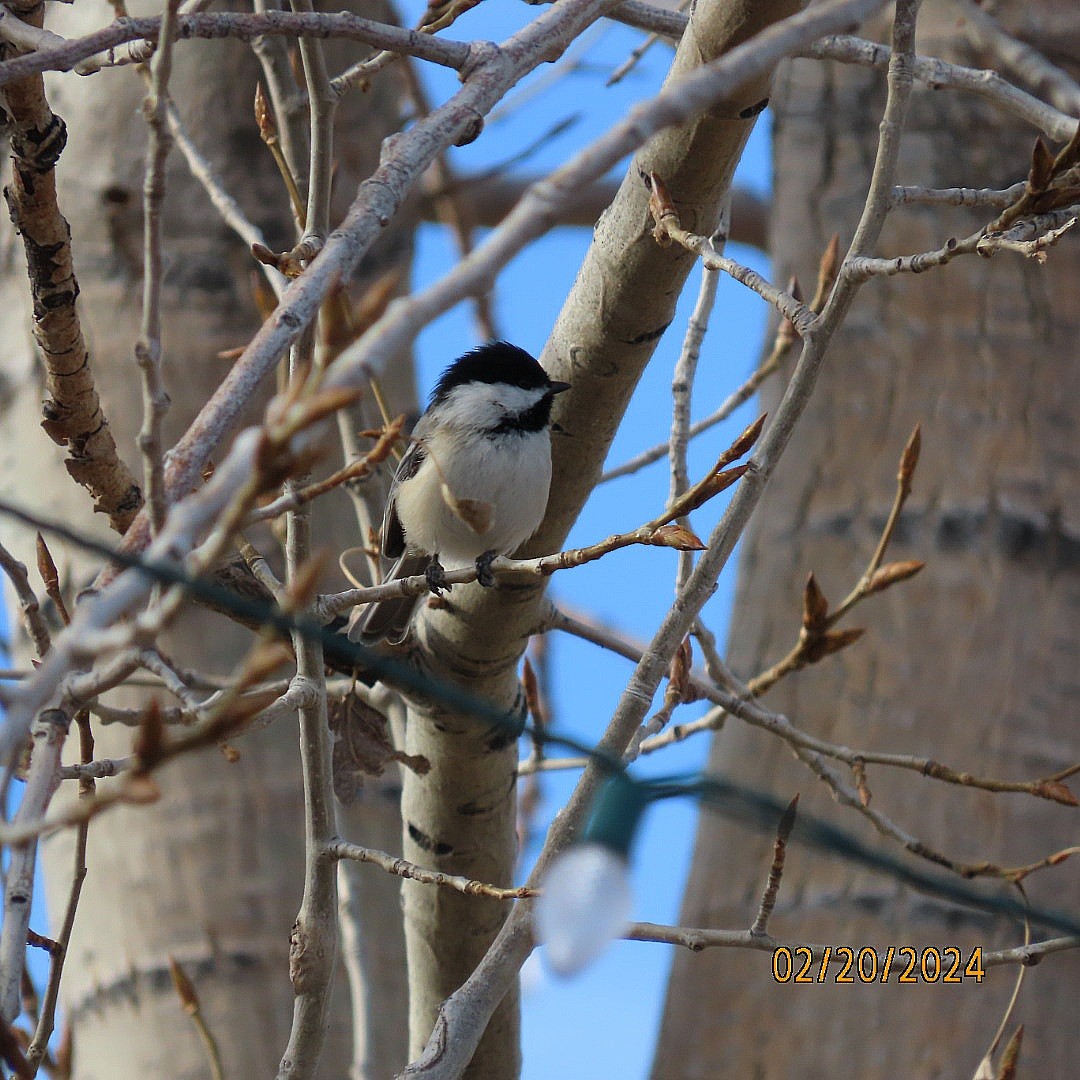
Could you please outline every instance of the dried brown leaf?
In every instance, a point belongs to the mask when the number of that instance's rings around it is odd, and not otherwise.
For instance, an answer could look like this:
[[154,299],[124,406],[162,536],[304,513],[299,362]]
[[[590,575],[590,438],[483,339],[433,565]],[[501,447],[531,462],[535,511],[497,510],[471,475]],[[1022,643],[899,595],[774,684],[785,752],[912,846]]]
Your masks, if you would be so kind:
[[390,738],[387,718],[375,708],[351,693],[344,698],[328,700],[328,717],[330,730],[335,738],[332,753],[333,786],[336,796],[347,806],[355,801],[363,785],[365,776],[380,776],[390,762],[398,762],[419,775],[425,775],[431,767],[426,758],[407,754],[394,748]]
[[686,527],[676,523],[659,527],[650,536],[647,541],[649,545],[668,547],[684,551],[698,551],[705,550],[706,546],[694,532]]
[[172,954],[168,954],[169,969],[173,984],[185,1012],[189,1015],[195,1015],[199,1013],[200,1007],[199,999],[194,985],[190,978]]
[[914,576],[924,568],[925,564],[922,560],[903,560],[886,564],[880,567],[871,575],[866,587],[867,594],[880,592],[899,582],[906,580]]
[[312,557],[300,565],[286,587],[288,609],[292,611],[302,610],[312,601],[317,593],[320,578],[330,558],[330,553],[324,549],[314,553]]
[[403,273],[400,268],[395,268],[379,277],[364,293],[359,300],[353,313],[352,320],[356,339],[382,317],[401,284]]
[[802,625],[808,634],[817,635],[824,631],[829,609],[827,600],[816,580],[815,574],[809,572],[804,588]]
[[1015,1080],[1017,1073],[1018,1062],[1024,1031],[1024,1025],[1020,1024],[1010,1039],[1004,1050],[997,1076],[997,1080]]
[[277,297],[263,273],[252,269],[250,273],[253,299],[261,321],[266,321],[273,313],[277,305]]

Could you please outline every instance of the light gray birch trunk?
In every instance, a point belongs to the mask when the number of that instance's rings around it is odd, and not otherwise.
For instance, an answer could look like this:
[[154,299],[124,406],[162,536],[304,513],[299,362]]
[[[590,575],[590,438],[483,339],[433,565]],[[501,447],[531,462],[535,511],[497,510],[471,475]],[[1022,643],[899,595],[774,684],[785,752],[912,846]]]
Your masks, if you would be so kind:
[[[1015,779],[1048,776],[1074,762],[1080,505],[1076,431],[1079,247],[1075,241],[1055,248],[1045,267],[1013,257],[959,259],[944,269],[868,282],[836,340],[810,408],[764,498],[743,548],[730,663],[744,679],[785,654],[797,635],[803,581],[811,569],[830,600],[839,601],[865,566],[888,510],[899,453],[916,421],[922,424],[922,458],[890,558],[927,560],[920,577],[862,605],[845,624],[869,627],[859,644],[775,686],[763,703],[819,736],[854,747],[925,755],[977,774]],[[658,1080],[730,1076],[782,1078],[972,1076],[1006,1008],[1017,969],[996,967],[981,985],[859,985],[777,986],[767,953],[717,950],[676,956],[653,1075]],[[817,259],[834,230],[846,244],[862,205],[884,100],[884,78],[860,68],[796,61],[777,80],[773,280],[812,280]],[[1023,928],[945,906],[851,865],[791,845],[771,932],[780,937],[861,948],[905,945],[988,949],[1023,943]],[[951,787],[905,772],[869,768],[873,804],[917,837],[959,859],[1022,865],[1075,841],[1075,810],[1025,796]],[[1035,136],[978,99],[948,90],[915,92],[898,182],[930,186],[1003,187],[1025,177]],[[681,923],[691,926],[744,929],[752,922],[771,857],[771,842],[703,813]],[[1080,963],[1075,952],[1050,957],[1028,974],[1010,1029],[1026,1025],[1019,1072],[1042,1077],[1069,1075],[1076,1062],[1075,992]],[[715,739],[709,767],[786,799],[801,792],[800,810],[821,814],[873,841],[869,824],[839,808],[778,740],[731,719]],[[917,208],[897,213],[881,242],[881,254],[921,251],[974,231],[988,216],[958,209]],[[1075,9],[1068,3],[1023,5],[1028,35],[1060,63],[1075,39]],[[1026,879],[1032,901],[1065,908],[1077,897],[1077,868],[1066,864]],[[926,5],[919,51],[947,57],[956,22]],[[782,388],[774,379],[762,403],[770,409]]]
[[[174,955],[195,982],[207,1023],[222,1047],[226,1076],[272,1076],[286,1042],[294,997],[288,974],[289,934],[302,891],[303,813],[295,722],[240,739],[236,765],[212,750],[162,771],[160,803],[103,815],[90,826],[87,876],[62,986],[62,1010],[75,1027],[75,1075],[82,1080],[206,1075],[205,1053],[171,986],[167,956]],[[141,471],[134,438],[141,421],[140,384],[133,356],[141,306],[142,178],[147,132],[139,111],[146,86],[130,66],[79,80],[70,75],[48,80],[50,103],[67,124],[70,139],[58,167],[61,209],[71,224],[82,315],[98,385],[122,455]],[[167,419],[166,446],[176,438],[228,369],[219,352],[244,344],[259,322],[249,282],[256,264],[222,222],[174,148],[168,172],[164,306],[165,382],[173,404]],[[279,251],[291,246],[295,233],[280,177],[255,128],[252,105],[258,68],[248,47],[235,41],[178,43],[170,91],[192,136],[253,220]],[[30,337],[26,269],[20,242],[7,230],[1,279],[0,487],[6,497],[105,538],[105,525],[91,515],[89,498],[64,473],[61,453],[40,430],[42,380]],[[387,974],[372,1031],[358,1030],[356,1076],[385,1076],[404,1062],[404,1007],[400,914],[377,883],[369,868],[349,867],[349,917],[364,909],[365,927],[351,926],[351,943],[364,933],[378,938],[377,963]],[[354,94],[339,116],[337,202],[351,200],[356,185],[374,166],[382,137],[399,126],[400,83],[389,70],[368,95]],[[183,620],[165,644],[178,664],[227,675],[253,639],[217,615],[199,610]],[[347,983],[340,977],[321,1076],[340,1077],[348,1071],[353,1035]],[[54,922],[63,911],[70,877],[72,835],[63,832],[44,844],[50,912]],[[341,496],[318,508],[316,544],[338,550],[356,542],[355,516]],[[71,37],[107,22],[108,6],[80,4],[76,9],[50,8],[49,27]],[[370,281],[397,264],[407,267],[411,241],[407,225],[367,258],[361,276]],[[393,847],[397,824],[370,832],[360,810],[341,813],[342,828],[353,841]],[[94,568],[83,553],[52,539],[52,549],[73,590],[86,583]],[[129,733],[96,725],[98,757],[120,757],[131,751]],[[1,521],[4,542],[32,566],[33,535]],[[411,374],[403,364],[389,381],[394,406],[414,399]],[[327,46],[337,70],[359,56],[357,45]],[[129,692],[111,699],[128,705],[137,699]]]

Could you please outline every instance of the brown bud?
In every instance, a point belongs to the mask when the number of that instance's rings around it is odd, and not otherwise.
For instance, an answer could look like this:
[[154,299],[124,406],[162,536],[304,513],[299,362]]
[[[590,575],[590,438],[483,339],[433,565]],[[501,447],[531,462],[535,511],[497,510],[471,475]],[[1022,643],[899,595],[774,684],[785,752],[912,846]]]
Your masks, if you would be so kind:
[[919,459],[921,448],[921,424],[916,424],[906,444],[902,453],[897,477],[899,486],[906,496],[911,490],[912,479]]
[[323,390],[315,394],[304,404],[302,424],[307,426],[315,423],[354,403],[362,395],[362,389],[355,387],[342,387]]
[[1072,791],[1063,782],[1052,780],[1042,780],[1035,783],[1032,787],[1032,793],[1036,796],[1068,806],[1079,806],[1080,802]]
[[142,712],[133,748],[137,760],[136,771],[143,772],[157,764],[161,759],[165,745],[165,735],[160,706],[156,698],[151,698]]
[[535,671],[527,655],[523,660],[522,681],[529,713],[536,719],[540,711],[539,694],[539,686]]
[[168,959],[169,967],[174,987],[180,1000],[183,1009],[189,1015],[197,1015],[201,1009],[197,993],[193,983],[181,966],[170,953]]
[[882,591],[899,582],[909,579],[921,571],[925,565],[924,561],[916,560],[905,560],[890,563],[878,568],[871,576],[867,583],[866,590],[868,594]]
[[816,654],[813,659],[817,660],[840,651],[859,640],[865,632],[865,628],[854,628],[838,631],[830,631],[823,635],[819,649],[815,650]]
[[699,507],[738,481],[750,468],[749,464],[743,464],[730,469],[712,473],[688,491],[679,504],[678,515],[684,515]]
[[839,234],[833,234],[819,262],[818,274],[815,295],[811,303],[812,308],[816,313],[822,310],[838,274],[840,263],[840,241]]
[[707,549],[705,544],[690,529],[678,524],[668,524],[660,527],[654,531],[648,539],[647,543],[654,546],[662,546],[684,551],[699,551]]
[[666,221],[670,220],[672,224],[679,226],[679,218],[673,202],[663,182],[657,174],[651,173],[642,176],[650,194],[648,209],[656,225],[652,236],[664,247],[671,242],[666,230]]
[[828,602],[817,582],[814,574],[810,571],[804,589],[802,624],[807,633],[814,635],[820,634],[824,630],[828,614]]
[[689,637],[682,640],[673,657],[669,669],[669,693],[674,694],[679,702],[688,703],[698,699],[698,695],[694,692],[691,682],[691,673],[693,662],[693,651]]
[[744,456],[753,446],[761,435],[767,414],[763,414],[742,432],[719,458],[714,468],[719,469]]
[[1032,162],[1027,182],[1029,193],[1037,194],[1045,190],[1053,179],[1054,169],[1054,158],[1040,135],[1035,142],[1032,155]]
[[277,142],[278,134],[276,122],[260,81],[256,86],[254,102],[254,113],[260,136],[267,145]]
[[777,826],[776,834],[776,838],[779,842],[784,843],[788,840],[796,822],[797,818],[797,811],[799,800],[799,795],[797,792],[785,810]]

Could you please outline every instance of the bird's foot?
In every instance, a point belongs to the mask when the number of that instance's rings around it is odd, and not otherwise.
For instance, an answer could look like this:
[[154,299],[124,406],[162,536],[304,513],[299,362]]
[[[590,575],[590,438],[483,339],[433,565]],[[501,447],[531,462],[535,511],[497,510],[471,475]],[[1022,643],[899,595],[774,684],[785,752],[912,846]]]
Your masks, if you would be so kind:
[[495,578],[491,570],[491,563],[497,556],[497,552],[493,549],[484,552],[476,558],[475,563],[477,574],[477,581],[482,587],[489,588],[495,586]]
[[437,596],[442,596],[442,589],[448,591],[453,587],[446,580],[446,573],[437,556],[433,556],[425,570],[425,578],[431,593]]

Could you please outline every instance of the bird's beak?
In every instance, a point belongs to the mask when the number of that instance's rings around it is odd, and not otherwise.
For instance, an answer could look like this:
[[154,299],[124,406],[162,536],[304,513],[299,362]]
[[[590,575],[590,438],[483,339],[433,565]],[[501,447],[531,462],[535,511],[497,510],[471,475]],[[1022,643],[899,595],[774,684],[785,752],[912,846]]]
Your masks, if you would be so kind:
[[561,393],[569,389],[571,384],[564,382],[553,381],[549,383],[549,392],[553,395]]

